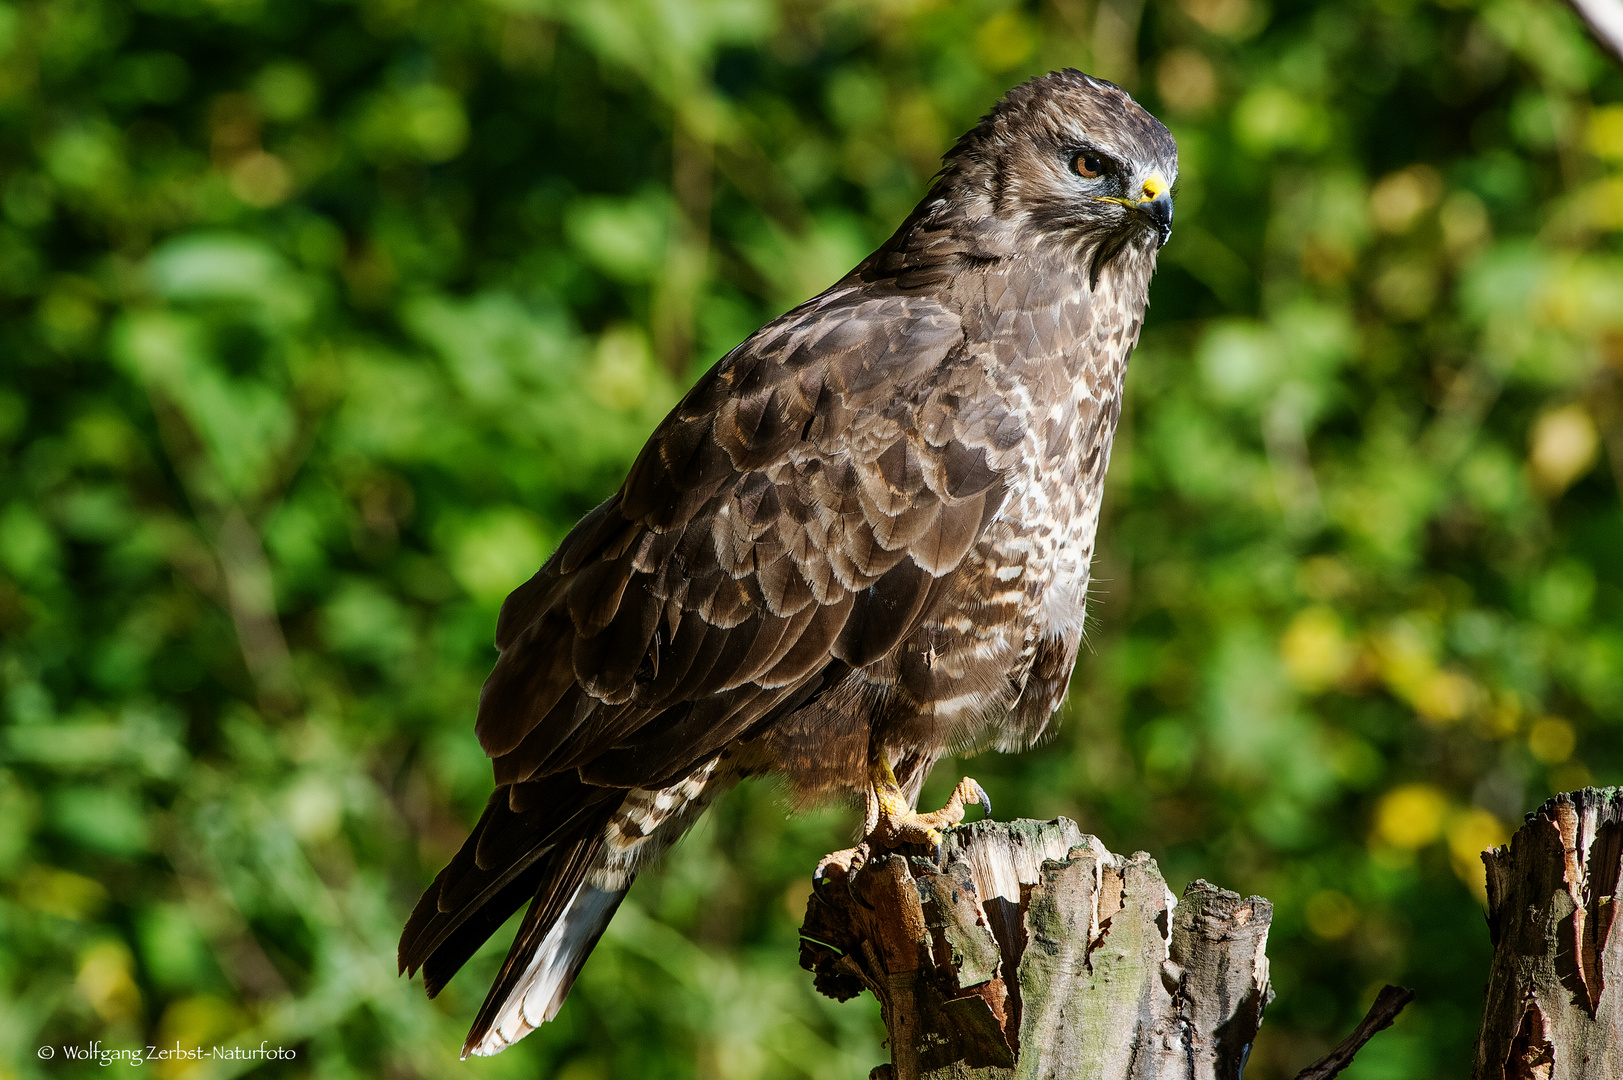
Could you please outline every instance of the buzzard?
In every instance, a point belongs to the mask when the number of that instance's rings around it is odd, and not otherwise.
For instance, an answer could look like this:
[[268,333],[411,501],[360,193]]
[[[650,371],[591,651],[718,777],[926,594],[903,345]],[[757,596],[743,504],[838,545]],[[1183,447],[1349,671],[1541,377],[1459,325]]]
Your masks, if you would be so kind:
[[864,845],[934,843],[984,791],[965,779],[941,812],[913,810],[925,774],[944,753],[1026,747],[1043,734],[1064,694],[1083,631],[1089,568],[1128,357],[1137,340],[1158,250],[1170,235],[1177,149],[1169,132],[1116,85],[1067,69],[1015,87],[950,150],[928,194],[887,242],[831,288],[760,329],[705,374],[653,434],[619,491],[585,517],[535,575],[506,599],[496,629],[499,658],[481,693],[475,732],[494,763],[496,790],[471,836],[418,902],[399,943],[402,971],[422,970],[431,997],[520,905],[530,906],[463,1050],[493,1055],[552,1017],[641,867],[670,847],[716,797],[749,775],[785,776],[799,801],[860,792],[867,808]]

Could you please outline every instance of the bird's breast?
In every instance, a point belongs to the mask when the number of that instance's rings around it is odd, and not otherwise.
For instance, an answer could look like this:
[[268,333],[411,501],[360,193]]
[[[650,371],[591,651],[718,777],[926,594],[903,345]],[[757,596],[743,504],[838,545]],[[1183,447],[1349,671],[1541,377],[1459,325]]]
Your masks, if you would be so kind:
[[1115,291],[1071,288],[1029,298],[1043,301],[998,317],[986,355],[1012,411],[1026,419],[1025,431],[1002,517],[1007,527],[991,541],[993,561],[1002,566],[1018,561],[1030,599],[1028,610],[1037,636],[1068,636],[1082,627],[1106,473],[1119,417],[1127,360],[1136,342],[1144,305]]

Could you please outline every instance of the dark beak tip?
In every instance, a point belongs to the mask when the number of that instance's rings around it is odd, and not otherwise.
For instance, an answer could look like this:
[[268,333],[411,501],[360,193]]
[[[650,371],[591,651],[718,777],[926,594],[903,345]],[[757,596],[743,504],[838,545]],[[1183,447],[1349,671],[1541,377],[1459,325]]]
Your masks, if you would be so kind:
[[1174,212],[1172,201],[1168,195],[1164,194],[1142,207],[1154,225],[1158,236],[1158,247],[1163,247],[1168,241],[1171,235]]

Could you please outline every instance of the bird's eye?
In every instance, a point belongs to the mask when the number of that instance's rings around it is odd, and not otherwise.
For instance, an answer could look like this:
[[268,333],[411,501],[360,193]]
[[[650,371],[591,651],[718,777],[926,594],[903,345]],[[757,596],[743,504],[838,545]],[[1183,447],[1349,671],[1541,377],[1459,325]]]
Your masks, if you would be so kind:
[[1075,156],[1072,162],[1072,168],[1080,176],[1086,178],[1097,178],[1104,170],[1104,166],[1099,156],[1091,153],[1082,153]]

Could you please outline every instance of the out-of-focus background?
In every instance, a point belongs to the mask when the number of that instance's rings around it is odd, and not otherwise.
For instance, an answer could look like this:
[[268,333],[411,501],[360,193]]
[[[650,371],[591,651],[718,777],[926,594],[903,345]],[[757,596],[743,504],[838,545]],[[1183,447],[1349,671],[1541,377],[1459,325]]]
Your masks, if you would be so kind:
[[857,818],[840,806],[791,821],[770,784],[740,789],[634,890],[556,1022],[493,1061],[455,1061],[508,933],[432,1003],[394,972],[395,936],[416,895],[463,838],[492,785],[470,726],[500,603],[582,513],[606,496],[682,387],[760,324],[829,284],[892,231],[923,191],[945,147],[1014,82],[1071,64],[1127,85],[1178,136],[1183,174],[1112,466],[1091,633],[1057,740],[1025,755],[941,763],[925,800],[972,770],[1006,816],[1072,816],[1118,851],[1153,851],[1176,889],[1197,876],[1274,900],[1273,1004],[1247,1075],[1285,1077],[1344,1035],[1385,980],[1415,987],[1419,999],[1347,1074],[1365,1080],[1465,1075],[1488,958],[1478,854],[1552,791],[1623,777],[1623,78],[1555,0],[1042,0],[467,0],[9,0],[0,14],[0,1077],[89,1076],[96,1067],[39,1060],[41,1044],[288,1046],[295,1062],[150,1064],[159,1076],[859,1078],[886,1056],[873,1002],[824,1002],[796,964],[796,932],[816,857],[851,841]]

